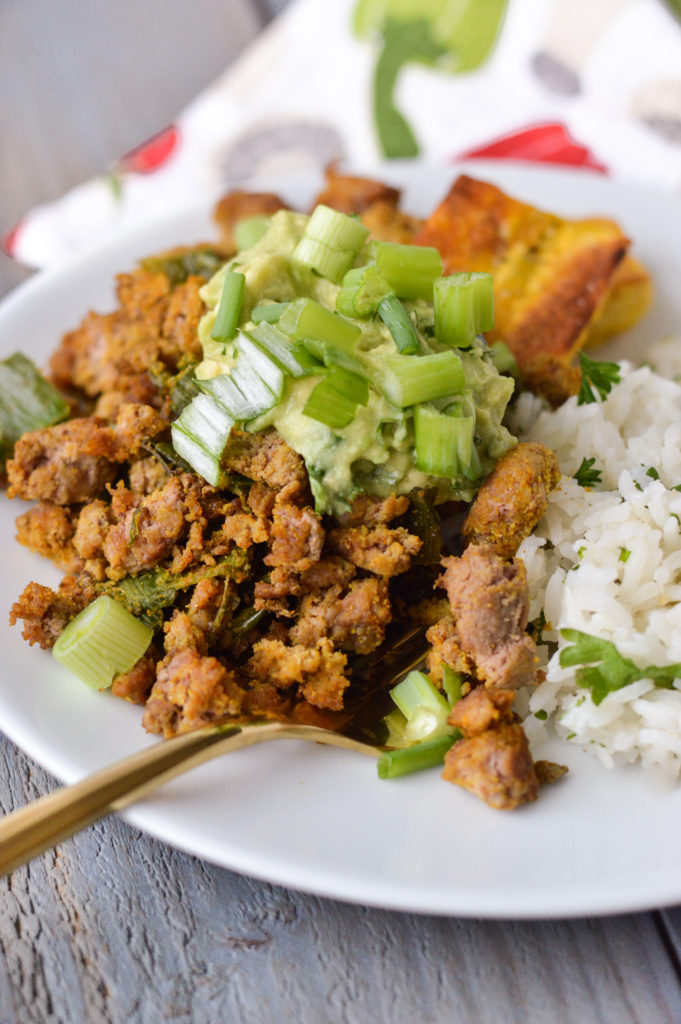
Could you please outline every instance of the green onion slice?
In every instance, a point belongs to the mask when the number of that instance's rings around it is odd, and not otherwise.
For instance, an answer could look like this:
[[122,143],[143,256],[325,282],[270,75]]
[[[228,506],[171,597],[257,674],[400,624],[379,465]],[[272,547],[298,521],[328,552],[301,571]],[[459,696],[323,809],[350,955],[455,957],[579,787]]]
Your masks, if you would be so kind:
[[432,300],[434,282],[442,275],[443,269],[441,256],[437,249],[429,247],[385,242],[374,242],[376,266],[389,285],[400,298]]
[[457,415],[452,412],[442,412],[430,405],[420,404],[414,409],[415,448],[415,461],[418,468],[430,474],[457,479],[463,477],[467,479],[475,479],[479,472],[480,463],[474,444],[475,415]]
[[153,637],[153,631],[146,625],[138,620],[110,596],[102,595],[83,610],[64,629],[53,648],[55,658],[93,689],[100,690],[110,687],[117,675],[129,671],[146,651]]
[[356,255],[353,250],[336,250],[313,239],[303,237],[297,245],[293,253],[293,259],[305,266],[315,271],[320,275],[338,284],[354,262]]
[[243,422],[255,418],[273,407],[282,396],[285,382],[284,372],[274,358],[247,335],[241,332],[235,344],[237,355],[236,364],[228,374],[221,374],[208,380],[201,380],[197,382],[202,391],[213,398],[235,422]]
[[398,351],[403,354],[414,354],[420,352],[420,344],[413,324],[405,308],[396,295],[388,295],[379,302],[377,309],[379,316],[390,331]]
[[276,404],[282,396],[285,382],[284,373],[276,362],[252,340],[245,334],[241,333],[238,338],[237,345],[238,358],[232,373],[232,379],[246,396],[252,396],[256,405],[256,396],[262,398],[263,407],[254,415],[258,415]]
[[227,271],[224,278],[223,286],[215,321],[211,334],[212,339],[219,342],[227,342],[234,336],[241,312],[245,288],[245,276],[235,271]]
[[458,273],[435,281],[433,292],[436,337],[443,344],[464,348],[470,346],[477,334],[492,329],[494,322],[494,307],[493,282],[490,273]]
[[331,368],[340,367],[368,379],[370,371],[364,362],[350,353],[327,342],[323,342],[312,339],[307,339],[303,342],[298,343],[294,350],[298,354],[298,346],[303,347],[317,362],[318,369],[314,372],[323,372],[324,367]]
[[391,289],[376,266],[372,265],[349,270],[344,276],[341,288],[336,299],[336,310],[344,316],[366,318],[374,315],[381,300],[391,293]]
[[171,436],[174,449],[200,475],[215,487],[225,480],[220,461],[234,424],[234,419],[208,394],[201,394],[194,398],[171,427]]
[[304,415],[333,429],[339,429],[345,427],[354,420],[358,402],[338,390],[328,378],[326,376],[315,385],[303,409]]
[[462,676],[451,668],[448,664],[443,662],[442,666],[443,676],[442,682],[445,693],[451,707],[460,700],[462,696]]
[[230,374],[222,374],[208,380],[198,380],[197,382],[202,392],[212,397],[218,405],[222,407],[234,421],[241,422],[248,421],[271,407],[272,401],[272,395],[270,391],[258,377],[258,384],[251,393],[246,395]]
[[310,375],[309,365],[300,360],[296,354],[290,338],[272,324],[266,321],[261,321],[247,335],[258,347],[284,371],[295,378]]
[[270,225],[270,218],[262,214],[240,219],[235,225],[233,231],[234,240],[238,251],[249,249],[253,246],[261,239],[268,229]]
[[403,408],[422,402],[444,397],[461,392],[465,386],[465,375],[460,358],[452,350],[418,357],[399,354],[386,357],[373,375],[373,381],[375,385],[393,405]]
[[305,236],[315,240],[335,250],[351,250],[358,254],[369,235],[369,230],[357,218],[349,216],[323,204],[318,204],[312,213],[305,230]]
[[278,325],[281,330],[295,341],[303,341],[310,339],[326,342],[352,354],[361,335],[361,328],[309,298],[301,298],[292,301],[281,315]]
[[257,324],[265,321],[269,323],[276,323],[280,319],[281,315],[288,305],[288,302],[272,302],[254,307],[251,313],[251,320]]
[[446,721],[450,711],[450,704],[425,673],[413,669],[405,679],[390,691],[392,699],[406,719],[405,739],[417,742],[452,732]]
[[306,227],[305,233],[293,252],[293,259],[336,283],[340,283],[345,273],[349,270],[368,236],[369,232],[360,221],[321,204],[313,211]]
[[176,454],[190,466],[192,470],[213,486],[220,486],[224,485],[226,478],[221,466],[220,459],[207,452],[203,446],[176,421],[172,424],[171,431],[172,446]]
[[384,751],[378,759],[377,769],[379,779],[390,779],[437,766],[442,763],[447,752],[461,736],[461,732],[455,731],[449,735],[421,742],[404,749]]
[[325,380],[345,397],[366,407],[369,399],[369,385],[366,377],[353,372],[341,366],[330,368]]

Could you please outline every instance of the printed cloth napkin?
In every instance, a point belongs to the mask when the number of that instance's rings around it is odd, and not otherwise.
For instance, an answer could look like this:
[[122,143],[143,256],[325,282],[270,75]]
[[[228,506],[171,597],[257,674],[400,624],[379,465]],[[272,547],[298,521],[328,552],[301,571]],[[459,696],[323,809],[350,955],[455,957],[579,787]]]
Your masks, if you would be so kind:
[[568,165],[666,190],[681,191],[681,0],[296,0],[219,79],[151,140],[123,157],[115,167],[54,202],[30,211],[3,244],[15,258],[38,268],[54,265],[136,224],[233,187],[257,187],[258,182],[320,171],[333,160],[360,173],[379,173],[384,160],[414,158],[433,164],[483,157]]

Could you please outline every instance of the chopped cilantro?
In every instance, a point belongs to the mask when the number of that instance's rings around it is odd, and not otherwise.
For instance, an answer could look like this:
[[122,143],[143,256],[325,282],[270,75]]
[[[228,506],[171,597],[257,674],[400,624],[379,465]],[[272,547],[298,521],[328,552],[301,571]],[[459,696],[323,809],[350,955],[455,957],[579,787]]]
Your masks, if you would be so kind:
[[631,550],[621,547],[618,561],[622,563],[626,563],[631,555]]
[[597,399],[594,390],[594,388],[602,400],[606,398],[613,386],[620,381],[620,367],[616,362],[595,361],[580,353],[580,365],[582,376],[581,384],[577,399],[577,405],[596,403]]
[[634,485],[635,487],[638,491],[642,491],[643,488],[642,487],[638,481],[634,481]]
[[533,716],[542,721],[546,721],[548,717],[548,713],[545,709],[541,709],[535,713]]
[[583,458],[579,468],[573,477],[581,487],[588,487],[602,482],[601,477],[602,471],[598,469],[593,469],[596,460],[593,458],[588,459]]
[[659,480],[659,472],[654,468],[656,467],[650,466],[646,472],[646,475],[654,480]]
[[581,546],[578,550],[577,552],[577,556],[580,561],[583,557],[583,556],[587,549],[585,546]]
[[631,660],[622,656],[613,643],[574,629],[563,629],[560,634],[572,645],[562,648],[558,659],[561,667],[577,666],[576,677],[578,685],[591,689],[593,702],[597,705],[610,693],[641,679],[651,679],[656,687],[671,689],[676,678],[681,678],[681,663],[662,667],[652,665],[641,669]]
[[574,732],[570,732],[565,739],[570,740],[576,737],[576,733]]

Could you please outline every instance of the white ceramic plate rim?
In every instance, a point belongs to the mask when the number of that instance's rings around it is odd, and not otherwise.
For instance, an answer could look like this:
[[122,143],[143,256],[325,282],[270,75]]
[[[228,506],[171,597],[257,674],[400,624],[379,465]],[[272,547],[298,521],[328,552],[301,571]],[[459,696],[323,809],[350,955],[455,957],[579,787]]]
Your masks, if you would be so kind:
[[[658,788],[636,770],[604,771],[583,753],[556,744],[549,753],[574,769],[567,781],[546,791],[536,805],[510,816],[493,812],[459,790],[443,785],[433,774],[390,784],[376,782],[371,764],[340,752],[293,745],[253,749],[196,770],[125,814],[128,821],[172,845],[229,868],[304,891],[374,906],[429,913],[519,918],[599,914],[643,909],[681,901],[681,878],[674,855],[681,837],[681,793]],[[5,667],[0,675],[0,725],[13,742],[67,783],[152,741],[141,732],[138,708],[86,691],[6,627],[6,609],[30,578],[50,583],[58,578],[42,560],[8,542],[5,558],[8,576],[0,610]],[[476,161],[457,169],[498,183],[520,197],[569,215],[614,215],[637,240],[637,251],[651,268],[659,288],[655,308],[647,322],[621,342],[618,351],[628,354],[681,324],[681,301],[675,290],[681,267],[673,226],[681,222],[679,200],[579,172]],[[0,354],[20,346],[43,361],[63,330],[76,324],[87,308],[111,308],[111,275],[147,252],[209,235],[209,202],[142,226],[56,270],[40,274],[12,294],[0,307]],[[405,207],[423,214],[435,205],[458,170],[394,164],[378,173],[406,187]],[[304,204],[314,193],[314,181],[277,182],[286,198]],[[18,511],[2,498],[4,529]],[[628,816],[636,816],[636,828],[629,832]]]

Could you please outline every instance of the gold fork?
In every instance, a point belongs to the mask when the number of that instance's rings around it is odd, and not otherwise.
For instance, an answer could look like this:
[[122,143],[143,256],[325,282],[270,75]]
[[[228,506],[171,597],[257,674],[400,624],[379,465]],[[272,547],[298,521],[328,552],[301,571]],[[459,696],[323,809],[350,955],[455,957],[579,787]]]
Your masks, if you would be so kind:
[[[6,874],[53,846],[110,813],[121,810],[150,794],[157,787],[184,772],[225,753],[275,739],[298,739],[342,748],[378,758],[383,748],[323,728],[276,721],[253,721],[246,723],[226,723],[207,726],[148,747],[94,773],[78,783],[58,790],[0,819],[0,874]],[[424,659],[423,629],[418,628],[406,634],[377,660],[363,669],[381,669],[380,676],[373,680],[372,692],[389,687]]]

